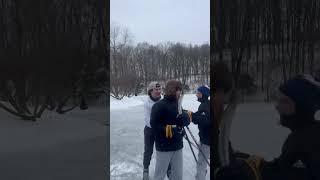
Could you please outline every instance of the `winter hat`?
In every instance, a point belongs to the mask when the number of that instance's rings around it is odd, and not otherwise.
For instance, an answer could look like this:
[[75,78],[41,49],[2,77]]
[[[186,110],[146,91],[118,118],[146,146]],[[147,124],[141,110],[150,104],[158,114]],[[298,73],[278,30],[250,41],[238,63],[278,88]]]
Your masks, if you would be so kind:
[[158,88],[162,87],[161,86],[158,82],[155,81],[151,82],[148,86],[147,91],[148,95],[151,95],[151,92],[154,90],[152,89]]
[[169,80],[166,84],[166,86],[164,90],[166,96],[174,96],[176,95],[176,91],[181,90],[182,92],[182,83],[180,81],[174,80]]
[[203,94],[204,96],[209,97],[210,95],[210,90],[208,86],[207,85],[203,85],[199,87],[198,87],[197,91]]
[[152,90],[156,88],[160,88],[161,86],[159,82],[154,81],[152,82],[148,85],[148,91]]
[[291,98],[295,103],[296,111],[297,115],[301,115],[304,119],[314,119],[314,115],[316,111],[320,109],[320,82],[316,81],[312,76],[308,75],[299,75],[289,80],[280,86],[279,89],[282,93]]

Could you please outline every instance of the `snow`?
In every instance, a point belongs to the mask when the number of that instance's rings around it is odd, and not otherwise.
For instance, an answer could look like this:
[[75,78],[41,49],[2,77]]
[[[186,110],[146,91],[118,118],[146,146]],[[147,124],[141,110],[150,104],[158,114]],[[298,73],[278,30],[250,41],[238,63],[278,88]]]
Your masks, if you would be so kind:
[[131,107],[139,106],[143,105],[144,102],[147,97],[148,96],[134,96],[132,97],[125,97],[121,100],[118,100],[112,97],[110,97],[110,109],[111,111],[116,110],[122,110],[127,109]]
[[[125,98],[121,100],[112,99],[110,103],[110,156],[110,166],[111,180],[138,180],[142,179],[143,165],[142,166],[143,159],[144,141],[144,135],[143,130],[145,125],[144,122],[143,103],[147,96],[137,96],[129,98]],[[196,172],[196,164],[187,141],[184,138],[183,159],[183,180],[193,180]],[[185,94],[182,107],[188,110],[196,111],[200,104],[197,100],[195,94]],[[153,176],[155,165],[155,148],[149,168],[151,180]],[[198,127],[190,123],[189,127],[198,142]],[[210,170],[208,166],[207,179],[210,179]],[[198,155],[198,151],[194,148],[196,155]]]

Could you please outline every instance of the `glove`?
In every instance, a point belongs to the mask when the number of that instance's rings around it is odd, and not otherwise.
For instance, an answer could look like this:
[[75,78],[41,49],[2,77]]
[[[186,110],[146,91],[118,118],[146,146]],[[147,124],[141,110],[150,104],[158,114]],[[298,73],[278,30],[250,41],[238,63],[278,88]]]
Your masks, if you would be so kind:
[[180,127],[184,126],[188,126],[190,123],[190,119],[188,113],[184,112],[183,113],[178,115],[177,118],[176,122],[177,126],[181,126]]
[[180,127],[173,128],[174,132],[174,133],[180,134],[182,136],[186,135],[185,134],[185,132],[183,128],[181,127]]
[[170,138],[170,140],[173,136],[173,134],[172,127],[173,129],[172,125],[166,125],[165,130],[166,138]]
[[266,161],[261,157],[255,155],[251,155],[250,157],[246,159],[246,161],[251,168],[256,171],[260,171],[259,170],[264,162]]
[[166,137],[167,138],[171,139],[172,138],[174,134],[181,134],[183,137],[185,134],[185,132],[183,128],[180,128],[175,125],[166,125],[165,129]]

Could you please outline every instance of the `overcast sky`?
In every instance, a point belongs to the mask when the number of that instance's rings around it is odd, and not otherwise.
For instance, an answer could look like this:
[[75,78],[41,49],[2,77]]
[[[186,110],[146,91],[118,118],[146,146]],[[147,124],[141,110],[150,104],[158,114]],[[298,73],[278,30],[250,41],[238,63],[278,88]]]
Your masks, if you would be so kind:
[[110,22],[115,23],[128,28],[133,37],[133,42],[136,43],[145,41],[152,44],[169,41],[174,42],[178,42],[196,44],[210,43],[210,0],[110,0]]

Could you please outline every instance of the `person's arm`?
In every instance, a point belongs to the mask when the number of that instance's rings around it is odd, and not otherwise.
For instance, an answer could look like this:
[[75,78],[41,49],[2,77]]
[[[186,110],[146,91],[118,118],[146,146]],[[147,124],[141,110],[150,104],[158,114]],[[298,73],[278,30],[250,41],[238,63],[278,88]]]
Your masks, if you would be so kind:
[[270,165],[275,166],[280,168],[283,169],[291,168],[294,163],[298,160],[299,153],[299,146],[297,141],[294,136],[290,135],[289,135],[282,148],[282,149],[281,153],[279,157],[270,162],[267,163]]
[[146,100],[144,104],[144,108],[145,120],[147,118],[151,118],[149,117],[148,116],[149,112],[148,114],[149,107],[148,104],[148,100]]
[[161,124],[160,121],[161,113],[161,109],[159,105],[159,103],[158,105],[157,103],[153,105],[151,109],[150,122],[150,124],[152,128],[153,129],[157,132],[161,131],[164,132],[165,130],[165,125]]
[[145,123],[146,125],[150,125],[150,123],[151,109],[153,104],[151,102],[150,104],[150,99],[146,99],[145,103],[144,104],[144,114],[145,118],[144,116]]
[[208,104],[201,104],[199,107],[197,112],[193,113],[192,114],[192,121],[194,124],[209,125],[211,124],[210,115],[208,111],[210,109],[205,106],[210,105]]

